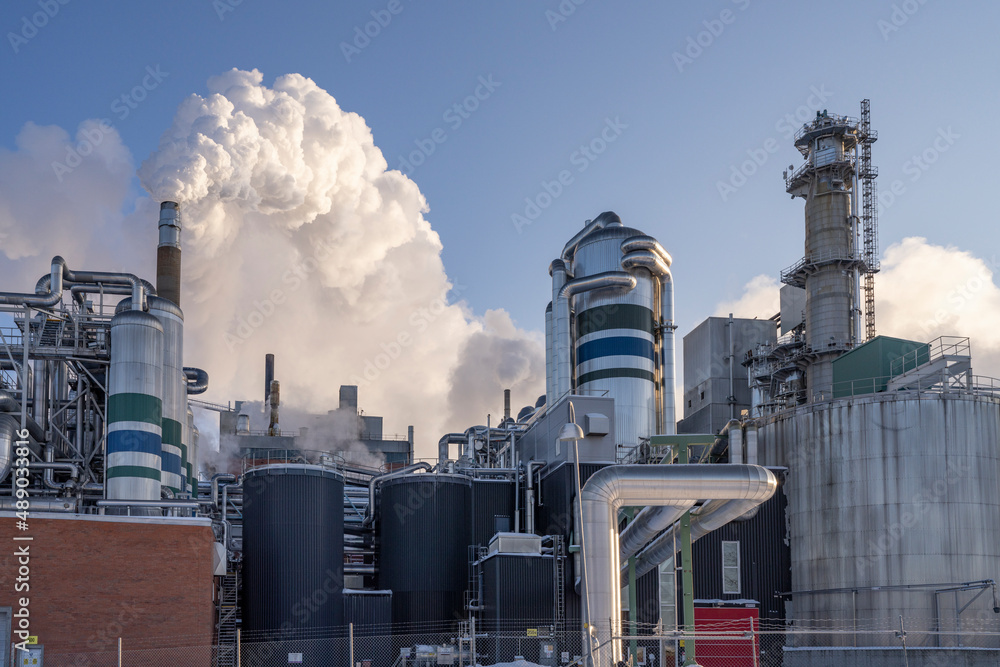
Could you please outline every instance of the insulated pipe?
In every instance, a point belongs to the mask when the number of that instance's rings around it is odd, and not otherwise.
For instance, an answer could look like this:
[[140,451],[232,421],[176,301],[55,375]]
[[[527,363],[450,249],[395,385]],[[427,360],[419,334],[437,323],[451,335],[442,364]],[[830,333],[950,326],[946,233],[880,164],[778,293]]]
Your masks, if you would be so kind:
[[595,218],[585,224],[584,228],[571,238],[565,245],[560,258],[564,261],[572,262],[574,258],[576,249],[581,241],[592,233],[606,226],[622,225],[622,219],[614,212],[608,211],[600,214]]
[[746,425],[746,430],[744,436],[744,442],[746,450],[746,463],[756,465],[758,461],[757,432],[757,426],[752,423]]
[[572,280],[564,285],[559,291],[554,310],[556,317],[555,337],[556,359],[556,400],[572,391],[572,378],[570,321],[572,300],[573,296],[588,291],[607,288],[622,288],[628,291],[636,287],[637,281],[631,274],[621,271],[608,271]]
[[[77,285],[104,285],[130,288],[132,309],[146,310],[145,296],[155,293],[151,285],[133,274],[91,271],[73,271],[67,267],[65,260],[60,255],[52,259],[52,273],[48,276],[42,276],[36,284],[36,294],[45,296],[52,301],[49,305],[55,305],[61,298],[63,289]],[[1,293],[0,303],[7,303]]]
[[19,429],[19,424],[15,418],[9,414],[0,414],[0,482],[4,481],[9,473],[12,465],[14,449],[15,443],[18,439],[17,433]]
[[438,457],[438,465],[443,467],[449,462],[449,445],[465,443],[467,441],[467,437],[465,433],[448,433],[439,440],[438,447],[439,454]]
[[621,533],[619,538],[620,546],[620,558],[623,563],[660,533],[668,528],[680,518],[697,500],[685,499],[675,505],[657,506],[647,507],[640,511]]
[[546,462],[532,461],[527,464],[526,471],[527,477],[526,504],[525,502],[526,519],[526,532],[530,534],[535,534],[535,501],[534,478],[534,468],[546,466]]
[[552,335],[550,356],[551,360],[551,392],[546,394],[546,411],[553,406],[561,395],[558,390],[558,380],[559,366],[558,357],[560,346],[557,330],[557,321],[559,294],[570,277],[565,264],[562,260],[556,259],[550,264],[549,271],[552,281],[552,311],[550,315]]
[[552,400],[554,389],[554,359],[553,338],[554,334],[553,329],[553,305],[551,300],[546,307],[545,312],[545,332],[546,354],[546,403]]
[[223,482],[236,483],[236,476],[231,474],[223,473],[219,473],[212,476],[211,481],[211,497],[213,507],[218,510],[220,509],[219,502],[219,481]]
[[37,284],[35,294],[7,292],[0,293],[0,304],[7,305],[23,305],[33,307],[51,307],[60,302],[62,297],[65,262],[60,256],[52,258],[51,273],[48,277],[48,286],[40,289]]
[[[773,473],[763,467],[740,465],[677,465],[665,466],[622,465],[603,468],[590,477],[581,492],[580,511],[582,516],[583,594],[584,645],[594,654],[586,628],[603,629],[610,620],[612,637],[621,637],[620,563],[617,525],[619,509],[624,506],[676,505],[689,498],[739,500],[752,507],[770,498],[777,488],[777,481]],[[606,665],[621,660],[621,640],[597,651],[593,665]]]
[[[5,413],[19,414],[21,411],[21,406],[19,400],[14,398],[7,390],[0,389],[0,412]],[[26,428],[31,436],[36,442],[41,444],[46,442],[45,432],[31,417],[27,417],[26,422]],[[0,481],[3,480],[4,475],[0,475]],[[3,464],[0,464],[1,469]]]
[[734,420],[729,424],[736,424],[729,427],[729,463],[736,464],[740,464],[745,462],[743,450],[742,427],[738,421]]
[[420,462],[400,469],[396,471],[373,477],[369,483],[369,502],[366,511],[366,515],[363,520],[363,525],[369,525],[374,519],[376,485],[381,482],[415,472],[417,470],[423,470],[427,472],[433,472],[433,467],[425,462]]
[[[704,514],[691,515],[691,538],[693,542],[711,532],[756,510],[764,500],[730,500],[714,511]],[[676,525],[663,533],[638,555],[636,561],[636,577],[642,576],[673,556],[676,548],[680,549],[680,540]],[[757,466],[742,465],[737,467],[746,468],[756,468]]]
[[[661,248],[658,252],[659,243],[649,237],[634,237],[623,242],[622,248],[633,248],[621,260],[622,267],[627,270],[639,267],[647,269],[658,278],[660,294],[660,315],[661,321],[657,323],[661,334],[661,399],[659,408],[661,415],[661,427],[665,434],[671,435],[676,433],[676,410],[674,400],[676,388],[675,370],[674,311],[672,274],[669,267],[669,255]],[[655,246],[651,248],[641,248],[640,245],[651,245],[650,240]]]
[[183,371],[185,376],[186,382],[187,394],[191,395],[201,394],[208,390],[209,378],[208,373],[202,369],[190,367],[183,367]]

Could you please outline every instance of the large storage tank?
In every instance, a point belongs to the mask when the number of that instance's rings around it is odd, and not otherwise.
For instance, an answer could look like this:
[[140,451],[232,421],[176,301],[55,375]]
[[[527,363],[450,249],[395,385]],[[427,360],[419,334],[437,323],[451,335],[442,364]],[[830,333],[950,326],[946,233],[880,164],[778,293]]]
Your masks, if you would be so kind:
[[111,351],[108,406],[107,410],[106,481],[107,498],[117,500],[161,500],[162,398],[163,374],[163,328],[157,318],[140,310],[124,310],[113,317],[111,324]]
[[[316,639],[331,636],[343,623],[343,511],[344,481],[341,473],[319,466],[295,464],[265,466],[246,472],[243,482],[243,531],[244,551],[243,574],[243,628],[245,641]],[[300,642],[292,652],[318,651],[306,664],[320,664],[330,656],[314,642]]]
[[472,490],[472,544],[481,547],[486,547],[497,532],[513,532],[515,524],[515,485],[512,479],[474,479]]
[[[919,394],[894,392],[814,404],[762,419],[758,442],[765,463],[789,467],[786,484],[793,591],[791,619],[797,622],[853,623],[855,616],[859,628],[882,627],[891,630],[901,614],[906,620],[909,644],[976,645],[973,637],[950,633],[960,627],[997,628],[993,597],[988,590],[959,615],[959,611],[978,591],[937,593],[951,583],[1000,578],[1000,465],[1000,399],[968,393]],[[899,645],[890,633],[871,635],[827,635],[832,645]],[[916,633],[937,628],[946,633],[935,637]],[[920,586],[912,590],[888,589],[894,586]]]
[[150,314],[158,319],[164,330],[162,445],[161,453],[162,463],[162,484],[175,493],[188,491],[186,467],[188,456],[187,448],[182,436],[187,417],[186,383],[183,370],[183,314],[178,306],[163,298],[150,296],[148,300]]
[[471,505],[472,480],[466,476],[445,474],[415,474],[385,481],[380,487],[378,540],[379,544],[378,588],[392,591],[393,624],[434,623],[441,625],[465,618],[464,595],[469,580],[469,546],[472,542],[470,509]]

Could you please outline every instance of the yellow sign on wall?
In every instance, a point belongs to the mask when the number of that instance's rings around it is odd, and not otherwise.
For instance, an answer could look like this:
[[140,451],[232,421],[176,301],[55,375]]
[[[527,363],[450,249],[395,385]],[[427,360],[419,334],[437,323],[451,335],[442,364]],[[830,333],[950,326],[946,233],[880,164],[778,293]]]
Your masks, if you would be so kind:
[[538,630],[534,628],[528,628],[526,632],[528,637],[537,637],[538,635]]
[[38,644],[38,637],[36,636],[28,636],[26,643],[29,644]]

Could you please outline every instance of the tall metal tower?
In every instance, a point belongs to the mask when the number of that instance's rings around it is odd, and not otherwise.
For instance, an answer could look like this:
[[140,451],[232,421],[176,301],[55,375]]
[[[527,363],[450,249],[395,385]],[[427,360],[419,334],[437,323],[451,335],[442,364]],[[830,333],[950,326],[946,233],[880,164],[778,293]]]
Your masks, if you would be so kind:
[[858,134],[861,151],[860,162],[857,174],[862,186],[862,223],[864,275],[865,325],[865,340],[871,340],[875,335],[875,317],[874,276],[879,270],[877,227],[877,207],[875,179],[879,170],[871,164],[871,144],[877,140],[877,131],[870,128],[870,99],[863,99],[861,103],[861,117]]

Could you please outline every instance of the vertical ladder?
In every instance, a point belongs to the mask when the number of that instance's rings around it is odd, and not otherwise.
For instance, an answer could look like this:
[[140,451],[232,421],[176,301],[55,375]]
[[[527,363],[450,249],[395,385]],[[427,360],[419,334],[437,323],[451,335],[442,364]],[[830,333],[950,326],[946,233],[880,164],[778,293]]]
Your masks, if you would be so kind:
[[554,566],[555,570],[554,582],[555,590],[555,612],[554,625],[557,632],[562,632],[565,618],[565,564],[566,560],[562,536],[557,535],[553,537],[553,552],[555,560]]
[[862,185],[862,215],[863,257],[865,264],[864,285],[865,317],[865,340],[871,340],[875,335],[875,319],[874,274],[879,271],[877,231],[877,207],[875,181],[879,171],[871,165],[871,144],[877,140],[877,132],[870,128],[870,99],[864,99],[861,103],[860,139],[861,143],[861,162],[859,175]]
[[236,651],[237,631],[240,622],[238,605],[239,573],[235,569],[220,578],[218,606],[217,642],[218,648],[216,667],[236,667],[237,649]]

